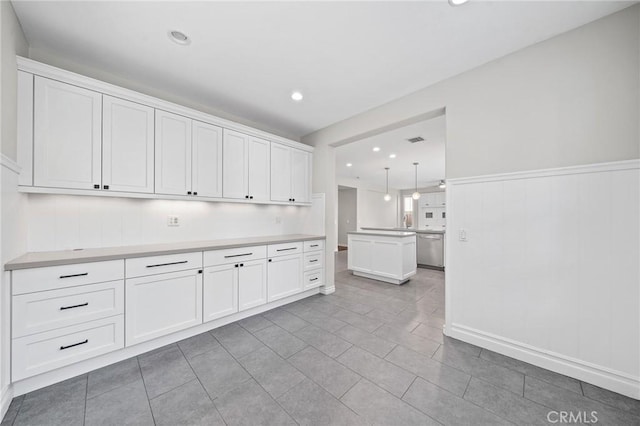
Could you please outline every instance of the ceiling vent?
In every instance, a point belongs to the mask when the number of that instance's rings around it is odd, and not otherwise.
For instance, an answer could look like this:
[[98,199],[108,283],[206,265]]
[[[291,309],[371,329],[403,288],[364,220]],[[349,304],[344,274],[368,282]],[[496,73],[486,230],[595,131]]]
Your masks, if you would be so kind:
[[407,139],[410,143],[415,143],[419,142],[424,141],[424,138],[423,138],[419,136],[415,137]]

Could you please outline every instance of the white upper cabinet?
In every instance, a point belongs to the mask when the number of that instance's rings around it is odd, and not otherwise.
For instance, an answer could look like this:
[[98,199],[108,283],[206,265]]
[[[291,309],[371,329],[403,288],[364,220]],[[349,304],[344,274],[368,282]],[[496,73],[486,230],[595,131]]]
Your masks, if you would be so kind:
[[311,154],[308,152],[293,148],[291,148],[292,155],[291,178],[291,192],[292,198],[295,203],[311,203]]
[[192,181],[191,190],[193,195],[209,197],[222,197],[222,177],[223,163],[222,128],[198,121],[193,121],[192,130]]
[[420,207],[441,208],[446,206],[446,192],[433,192],[431,193],[423,193],[419,203]]
[[101,117],[102,97],[100,93],[41,77],[35,76],[34,109],[34,186],[79,189],[99,189],[101,184]]
[[223,139],[223,198],[245,199],[257,201],[269,201],[270,145],[269,141],[257,138],[235,131],[225,129]]
[[305,151],[275,143],[271,143],[271,200],[298,203],[309,203],[311,195],[310,187],[311,177],[311,154]]
[[191,150],[192,120],[182,116],[156,109],[155,130],[155,193],[173,195],[190,195],[191,189]]
[[103,99],[102,146],[102,189],[118,191],[142,193],[153,193],[154,189],[154,109],[140,104],[104,95]]

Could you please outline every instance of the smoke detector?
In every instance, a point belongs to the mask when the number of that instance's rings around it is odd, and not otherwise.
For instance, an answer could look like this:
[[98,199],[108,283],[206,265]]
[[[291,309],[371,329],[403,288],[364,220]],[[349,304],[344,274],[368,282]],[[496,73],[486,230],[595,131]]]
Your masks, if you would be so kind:
[[418,135],[417,137],[415,137],[407,139],[410,143],[415,143],[420,142],[426,140]]

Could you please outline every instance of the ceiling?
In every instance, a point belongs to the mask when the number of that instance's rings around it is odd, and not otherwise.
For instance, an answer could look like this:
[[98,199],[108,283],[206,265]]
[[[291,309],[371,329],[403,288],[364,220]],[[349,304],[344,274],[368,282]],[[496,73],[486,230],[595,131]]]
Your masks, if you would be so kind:
[[[445,177],[445,115],[428,120],[420,122],[373,136],[336,148],[336,178],[358,179],[362,182],[381,187],[385,187],[385,167],[389,167],[389,187],[397,189],[409,189],[415,187],[415,171],[414,162],[418,162],[418,187],[432,186]],[[416,136],[420,136],[426,140],[420,142],[412,143],[406,140]],[[396,154],[396,158],[390,159],[389,154]],[[379,147],[380,151],[374,152],[373,147]],[[346,163],[351,163],[352,167],[347,167]]]
[[[294,139],[487,62],[624,8],[632,2],[599,1],[489,2],[472,0],[464,6],[450,7],[447,1],[327,2],[204,2],[136,1],[118,2],[71,1],[12,1],[32,52],[38,51],[148,85],[254,122]],[[191,45],[181,47],[167,37],[168,30],[179,30],[191,37]],[[305,94],[303,102],[293,102],[289,96],[295,89]]]

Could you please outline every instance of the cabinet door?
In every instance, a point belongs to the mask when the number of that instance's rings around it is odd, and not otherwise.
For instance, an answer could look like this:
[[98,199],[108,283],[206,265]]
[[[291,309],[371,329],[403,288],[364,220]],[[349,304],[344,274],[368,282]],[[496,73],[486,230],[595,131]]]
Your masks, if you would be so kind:
[[243,262],[239,270],[239,278],[238,282],[239,294],[238,302],[239,311],[241,311],[267,303],[267,280],[266,267],[267,263],[266,259],[262,259],[254,261]]
[[135,278],[126,280],[125,306],[126,318],[126,345],[129,346],[146,341],[197,325],[202,323],[202,275],[196,270],[190,270]]
[[436,194],[435,200],[436,206],[437,207],[445,207],[446,205],[446,193],[444,192],[439,192],[434,194]]
[[155,147],[155,194],[186,195],[191,191],[191,120],[185,117],[159,110],[156,110]]
[[244,199],[249,196],[248,187],[248,136],[241,133],[225,129],[223,135],[223,197],[228,198]]
[[36,76],[35,80],[34,107],[34,186],[80,189],[94,189],[95,185],[101,185],[101,94],[96,92],[56,81]]
[[215,267],[205,268],[204,272],[203,293],[203,321],[206,322],[238,312],[238,275],[239,269],[238,264],[229,264]]
[[253,200],[262,201],[269,201],[270,197],[270,142],[259,138],[249,137],[248,144],[248,181],[249,195]]
[[311,154],[305,151],[297,149],[292,149],[291,162],[291,194],[295,203],[309,203],[311,200],[310,188]]
[[288,202],[292,198],[291,185],[291,161],[292,159],[291,148],[277,143],[271,143],[271,200]]
[[302,275],[302,254],[274,257],[269,259],[268,268],[267,286],[268,302],[270,302],[301,292],[303,288]]
[[142,193],[153,193],[154,189],[154,109],[143,105],[113,97],[103,95],[102,154],[102,181],[103,189],[119,191]]
[[222,128],[201,122],[193,121],[192,138],[192,191],[194,195],[210,197],[222,197],[222,172],[223,168],[222,161]]

